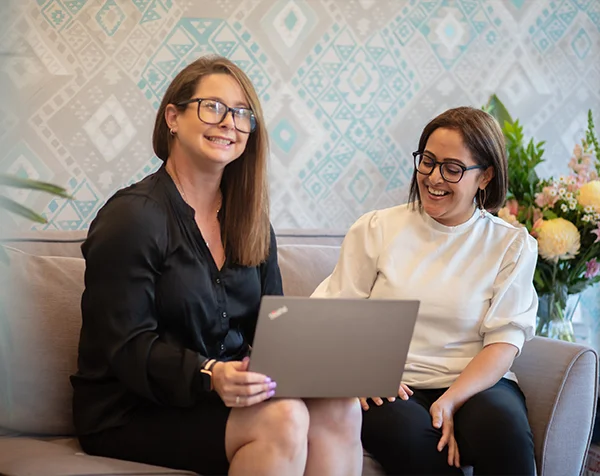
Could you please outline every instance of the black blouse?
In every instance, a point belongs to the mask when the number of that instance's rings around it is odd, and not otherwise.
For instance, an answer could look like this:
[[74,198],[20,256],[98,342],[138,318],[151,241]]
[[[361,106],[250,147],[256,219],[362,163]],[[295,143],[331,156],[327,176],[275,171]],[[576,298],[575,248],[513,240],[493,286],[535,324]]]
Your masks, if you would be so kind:
[[246,267],[232,263],[228,255],[222,269],[218,269],[194,219],[194,210],[185,203],[164,166],[140,182],[118,192],[104,205],[91,225],[82,249],[86,261],[85,288],[82,299],[82,325],[79,347],[78,372],[70,378],[74,389],[74,422],[78,434],[88,434],[123,424],[129,411],[144,403],[184,407],[194,406],[203,393],[198,365],[207,358],[226,360],[238,359],[247,354],[253,338],[261,296],[283,294],[274,233],[271,229],[271,245],[268,260],[258,267]]

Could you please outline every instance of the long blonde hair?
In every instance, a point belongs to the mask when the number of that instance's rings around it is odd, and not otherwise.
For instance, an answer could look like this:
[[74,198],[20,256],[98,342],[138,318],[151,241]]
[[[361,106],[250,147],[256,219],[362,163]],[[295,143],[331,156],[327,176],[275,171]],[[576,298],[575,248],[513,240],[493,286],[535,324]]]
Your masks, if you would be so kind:
[[268,146],[268,137],[263,115],[258,96],[249,78],[240,68],[228,59],[218,56],[204,56],[190,64],[177,74],[167,89],[157,112],[153,135],[153,146],[156,156],[166,162],[170,153],[172,137],[165,119],[165,111],[168,104],[174,105],[192,98],[200,81],[204,76],[212,74],[227,74],[233,77],[240,85],[256,118],[256,129],[250,135],[245,149],[241,156],[226,166],[222,177],[221,188],[223,195],[222,240],[234,262],[246,266],[256,266],[265,261],[269,253],[270,241],[269,196],[267,170]]

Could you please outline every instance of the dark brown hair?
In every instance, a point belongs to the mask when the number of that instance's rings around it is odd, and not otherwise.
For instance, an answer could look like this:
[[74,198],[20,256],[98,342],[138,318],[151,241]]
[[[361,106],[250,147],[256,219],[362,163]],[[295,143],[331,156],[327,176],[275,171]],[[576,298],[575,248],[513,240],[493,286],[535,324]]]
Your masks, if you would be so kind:
[[[458,107],[444,112],[436,117],[426,125],[419,140],[418,152],[423,152],[430,136],[437,128],[445,128],[455,130],[461,134],[464,144],[468,148],[477,164],[487,167],[491,166],[494,170],[494,176],[486,188],[485,199],[483,207],[490,212],[497,212],[504,204],[508,188],[506,147],[502,131],[497,121],[489,114],[482,110],[470,107]],[[416,176],[417,172],[413,171],[408,200],[421,209],[421,201]]]
[[222,226],[222,239],[235,263],[246,266],[256,266],[267,259],[270,245],[269,198],[267,171],[268,143],[267,131],[258,96],[249,78],[240,68],[228,59],[218,56],[204,56],[185,67],[173,80],[167,89],[157,112],[153,135],[153,147],[156,154],[162,161],[167,161],[170,153],[172,137],[165,119],[165,109],[170,104],[174,105],[192,98],[201,79],[205,76],[213,74],[226,74],[232,76],[240,85],[256,118],[256,129],[249,137],[245,150],[239,158],[227,165],[224,171],[221,184],[224,210]]

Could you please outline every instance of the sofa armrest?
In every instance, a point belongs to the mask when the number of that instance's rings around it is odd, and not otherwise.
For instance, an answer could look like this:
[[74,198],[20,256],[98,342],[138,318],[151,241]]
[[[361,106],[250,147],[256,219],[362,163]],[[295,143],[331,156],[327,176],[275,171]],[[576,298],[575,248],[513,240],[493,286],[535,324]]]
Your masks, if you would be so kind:
[[587,346],[539,337],[536,337],[524,345],[521,355],[515,360],[512,369],[516,374],[527,401],[529,420],[533,432],[537,466],[539,475],[548,476],[578,475],[582,473],[591,434],[596,408],[598,389],[598,357],[595,351]]

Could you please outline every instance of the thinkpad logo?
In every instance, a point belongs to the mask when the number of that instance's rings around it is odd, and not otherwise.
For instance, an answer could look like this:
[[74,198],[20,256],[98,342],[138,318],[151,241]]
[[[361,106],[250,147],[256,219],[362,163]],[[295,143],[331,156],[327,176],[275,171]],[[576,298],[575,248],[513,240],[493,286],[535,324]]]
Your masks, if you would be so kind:
[[272,311],[268,314],[268,315],[271,320],[273,320],[288,312],[288,310],[287,306],[284,306],[280,308]]

